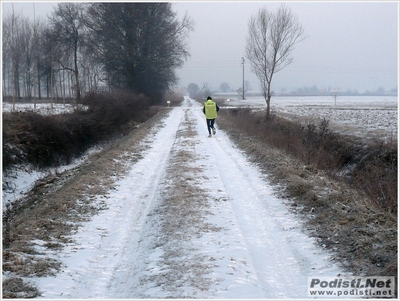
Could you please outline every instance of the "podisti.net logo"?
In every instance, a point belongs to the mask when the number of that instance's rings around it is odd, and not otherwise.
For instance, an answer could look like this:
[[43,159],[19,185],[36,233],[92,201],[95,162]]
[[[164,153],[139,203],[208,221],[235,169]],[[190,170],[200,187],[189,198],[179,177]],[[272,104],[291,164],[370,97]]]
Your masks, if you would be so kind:
[[350,298],[395,298],[397,291],[395,281],[395,277],[378,276],[364,277],[352,277],[319,276],[315,277],[308,277],[308,296],[316,298],[335,298],[339,297]]

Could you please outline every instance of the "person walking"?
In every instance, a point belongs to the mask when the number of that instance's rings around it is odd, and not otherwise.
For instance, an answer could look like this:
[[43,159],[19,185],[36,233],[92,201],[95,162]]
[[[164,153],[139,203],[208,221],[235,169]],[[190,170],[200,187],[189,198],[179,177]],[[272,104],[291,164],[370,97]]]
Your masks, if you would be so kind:
[[203,106],[203,112],[205,115],[207,124],[207,128],[209,133],[208,137],[212,137],[211,132],[211,128],[214,136],[216,134],[216,130],[214,125],[215,121],[215,119],[220,108],[218,106],[212,99],[209,95],[206,101]]

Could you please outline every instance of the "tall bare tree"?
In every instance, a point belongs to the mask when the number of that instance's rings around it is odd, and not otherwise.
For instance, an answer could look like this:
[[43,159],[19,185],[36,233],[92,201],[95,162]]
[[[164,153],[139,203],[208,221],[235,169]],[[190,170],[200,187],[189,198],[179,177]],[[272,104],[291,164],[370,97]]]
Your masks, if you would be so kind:
[[21,76],[23,87],[23,95],[31,99],[32,95],[33,81],[33,59],[34,61],[33,52],[33,29],[29,20],[29,19],[24,18],[21,23],[20,44],[20,51],[23,53],[21,63]]
[[44,23],[37,21],[31,22],[28,17],[23,16],[21,12],[15,12],[14,8],[10,13],[6,14],[3,19],[3,39],[2,43],[3,51],[3,95],[6,96],[12,95],[13,99],[25,97],[31,98],[33,94],[35,97],[37,92],[32,93],[32,89],[40,88],[39,81],[39,58],[42,54],[42,50],[43,45],[40,41],[40,35],[39,31],[45,27]]
[[3,72],[3,76],[4,76],[9,78],[9,85],[11,89],[12,100],[13,106],[13,110],[15,110],[15,97],[21,98],[20,83],[20,77],[21,63],[24,51],[21,46],[21,36],[22,20],[21,13],[16,13],[12,4],[12,12],[3,21],[3,64],[4,72],[8,69],[8,74]]
[[302,40],[304,30],[297,18],[286,5],[281,5],[275,14],[270,12],[265,8],[261,8],[256,15],[252,16],[248,24],[248,35],[246,49],[247,58],[250,62],[252,70],[260,81],[263,95],[267,104],[266,119],[268,120],[270,116],[271,84],[273,75],[281,70],[293,61],[291,54],[295,44]]
[[[76,101],[79,102],[81,97],[81,91],[79,77],[79,67],[78,60],[79,52],[84,42],[83,37],[84,26],[83,17],[83,9],[84,5],[81,3],[71,3],[68,2],[64,3],[59,3],[52,16],[50,22],[53,28],[53,37],[57,53],[54,53],[55,59],[61,66],[63,70],[68,70],[73,72],[75,76]],[[69,65],[71,56],[73,57],[72,62],[72,66]]]

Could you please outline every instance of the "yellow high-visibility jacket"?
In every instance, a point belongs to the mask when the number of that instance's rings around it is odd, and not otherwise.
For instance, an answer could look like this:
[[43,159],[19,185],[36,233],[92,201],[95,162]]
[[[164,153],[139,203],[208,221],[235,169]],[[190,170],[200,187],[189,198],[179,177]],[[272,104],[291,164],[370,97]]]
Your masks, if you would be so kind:
[[206,116],[207,119],[214,119],[217,117],[217,113],[219,110],[219,108],[217,104],[213,101],[209,99],[209,100],[206,101],[203,106],[203,111]]

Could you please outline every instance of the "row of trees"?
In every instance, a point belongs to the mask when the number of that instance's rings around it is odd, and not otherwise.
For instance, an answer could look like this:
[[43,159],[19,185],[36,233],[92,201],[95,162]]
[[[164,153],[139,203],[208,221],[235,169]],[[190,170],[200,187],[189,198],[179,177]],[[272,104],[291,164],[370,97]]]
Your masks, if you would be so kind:
[[284,88],[279,92],[282,94],[306,95],[331,95],[334,93],[338,93],[341,95],[355,96],[364,95],[374,95],[378,96],[389,95],[393,95],[393,96],[397,95],[397,87],[386,91],[384,87],[379,87],[375,90],[364,90],[362,93],[357,90],[353,90],[349,88],[343,90],[340,88],[330,86],[326,88],[319,89],[316,85],[309,87],[305,86],[301,88],[293,89],[295,90],[290,91]]
[[[226,82],[222,82],[224,83],[221,83],[218,90],[214,90],[212,91],[207,83],[204,83],[201,88],[195,83],[190,83],[187,88],[187,92],[188,92],[190,97],[194,98],[199,97],[206,97],[216,92],[224,92],[222,93],[230,92],[234,92],[238,93],[239,96],[242,96],[242,87],[239,88],[235,90],[236,89],[231,88],[229,84]],[[249,81],[245,80],[245,92],[251,90],[251,86]]]
[[69,3],[59,3],[47,20],[37,19],[31,20],[21,14],[13,11],[3,19],[3,97],[8,96],[15,98],[27,97],[31,99],[43,98],[73,97],[78,102],[84,93],[105,89],[126,89],[147,95],[155,102],[177,81],[175,69],[181,66],[189,55],[186,39],[193,28],[193,21],[186,15],[179,21],[170,3]]

